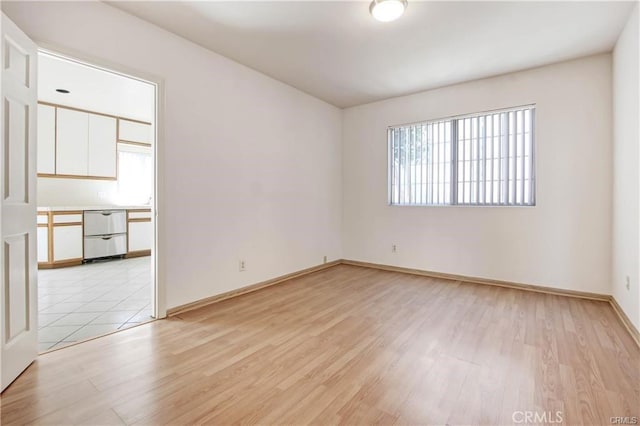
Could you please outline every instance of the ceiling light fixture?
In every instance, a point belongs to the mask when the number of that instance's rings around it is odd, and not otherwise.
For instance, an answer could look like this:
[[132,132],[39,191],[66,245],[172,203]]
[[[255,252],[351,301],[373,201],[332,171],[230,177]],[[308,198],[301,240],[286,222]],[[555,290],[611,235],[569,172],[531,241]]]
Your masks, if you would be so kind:
[[407,0],[373,0],[370,5],[369,9],[372,16],[377,20],[383,22],[389,22],[397,19],[402,16],[408,4]]
[[57,92],[61,93],[66,94],[70,93],[70,91],[66,89],[56,89],[56,93]]

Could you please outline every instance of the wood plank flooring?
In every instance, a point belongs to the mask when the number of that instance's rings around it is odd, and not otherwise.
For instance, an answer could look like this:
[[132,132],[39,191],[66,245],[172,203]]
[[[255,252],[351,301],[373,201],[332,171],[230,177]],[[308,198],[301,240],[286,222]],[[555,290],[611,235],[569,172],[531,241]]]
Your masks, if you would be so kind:
[[353,266],[339,265],[283,284],[41,356],[1,397],[1,424],[263,424],[512,424],[523,416],[514,412],[538,412],[538,423],[552,423],[558,410],[565,424],[610,424],[610,417],[640,416],[640,351],[607,303],[388,272]]

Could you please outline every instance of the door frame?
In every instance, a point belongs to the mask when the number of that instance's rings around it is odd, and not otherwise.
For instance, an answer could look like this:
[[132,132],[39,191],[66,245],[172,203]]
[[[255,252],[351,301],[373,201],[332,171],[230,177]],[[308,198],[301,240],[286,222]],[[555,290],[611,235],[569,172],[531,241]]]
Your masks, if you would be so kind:
[[164,81],[162,77],[117,63],[66,48],[57,45],[33,40],[38,47],[38,51],[58,56],[95,68],[151,84],[155,87],[155,140],[152,148],[154,163],[154,194],[152,207],[154,238],[152,252],[152,273],[154,284],[154,291],[153,312],[156,319],[166,318],[167,314],[166,297],[166,286],[164,262],[166,252],[164,246],[165,236],[163,215],[164,209],[164,195],[165,182],[161,172],[164,168],[165,161],[162,148],[164,144],[164,112],[165,108]]

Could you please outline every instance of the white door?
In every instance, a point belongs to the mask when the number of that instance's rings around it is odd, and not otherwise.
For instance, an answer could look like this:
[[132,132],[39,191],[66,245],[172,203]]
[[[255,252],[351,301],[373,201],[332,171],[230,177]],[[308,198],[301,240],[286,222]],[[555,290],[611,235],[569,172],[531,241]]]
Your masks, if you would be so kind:
[[0,236],[2,243],[0,250],[0,279],[1,283],[0,300],[0,390],[4,390],[37,357],[37,309],[36,164],[36,128],[37,106],[36,74],[37,47],[15,24],[2,13],[1,28],[1,76],[2,82],[0,108],[0,195]]

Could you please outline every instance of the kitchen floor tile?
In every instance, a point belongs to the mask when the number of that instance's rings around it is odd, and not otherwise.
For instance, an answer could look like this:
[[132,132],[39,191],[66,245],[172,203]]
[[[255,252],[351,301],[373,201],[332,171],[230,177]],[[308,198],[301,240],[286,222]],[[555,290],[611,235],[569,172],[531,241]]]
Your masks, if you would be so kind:
[[39,353],[45,352],[46,351],[57,344],[57,342],[39,342],[38,345],[38,349]]
[[112,309],[116,310],[135,310],[136,312],[146,307],[149,303],[150,297],[145,298],[147,299],[128,299],[123,301],[117,305]]
[[91,324],[84,326],[68,337],[68,340],[73,340],[77,341],[99,336],[116,331],[120,327],[121,323],[116,324]]
[[64,313],[55,313],[47,314],[39,313],[38,318],[38,322],[39,328],[41,328],[51,324],[68,314]]
[[126,322],[120,326],[119,330],[123,330],[141,324],[141,322]]
[[47,342],[57,342],[63,340],[68,336],[77,331],[77,326],[57,326],[51,325],[39,329],[38,333],[40,341]]
[[45,294],[52,295],[66,295],[71,296],[75,294],[81,293],[84,289],[84,288],[76,286],[72,286],[66,287],[49,287],[45,289]]
[[93,302],[112,302],[114,305],[119,303],[126,299],[127,297],[118,293],[112,292],[114,291],[109,291],[97,297]]
[[68,346],[71,344],[76,343],[76,341],[62,341],[55,344],[47,350],[49,350],[58,349],[63,347]]
[[121,329],[128,328],[150,320],[151,288],[150,271],[151,263],[149,257],[85,264],[81,266],[51,270],[42,270],[38,272],[39,311],[39,348],[41,352],[66,346],[76,341],[95,337]]
[[117,302],[111,301],[92,301],[94,302],[89,302],[80,306],[73,311],[77,312],[105,312],[117,305]]
[[61,302],[56,304],[40,310],[41,313],[69,313],[74,311],[85,304],[81,302]]
[[65,300],[67,302],[91,302],[96,300],[102,293],[102,289],[98,292],[93,290],[89,290],[91,291],[86,291],[79,294],[74,295]]
[[145,322],[153,320],[153,316],[152,318],[150,310],[143,310],[132,317],[127,321],[130,322]]
[[57,303],[64,301],[74,301],[69,299],[74,296],[67,294],[48,294],[46,295],[39,295],[38,302],[41,307],[43,303],[47,303],[51,305]]
[[83,312],[79,313],[73,312],[75,313],[70,313],[59,319],[52,324],[56,326],[68,325],[79,326],[83,326],[88,324],[96,318],[101,314],[96,312],[94,313],[85,313]]
[[101,314],[93,320],[92,319],[91,324],[114,324],[116,323],[121,324],[126,322],[138,313],[134,310],[132,311],[111,311]]

